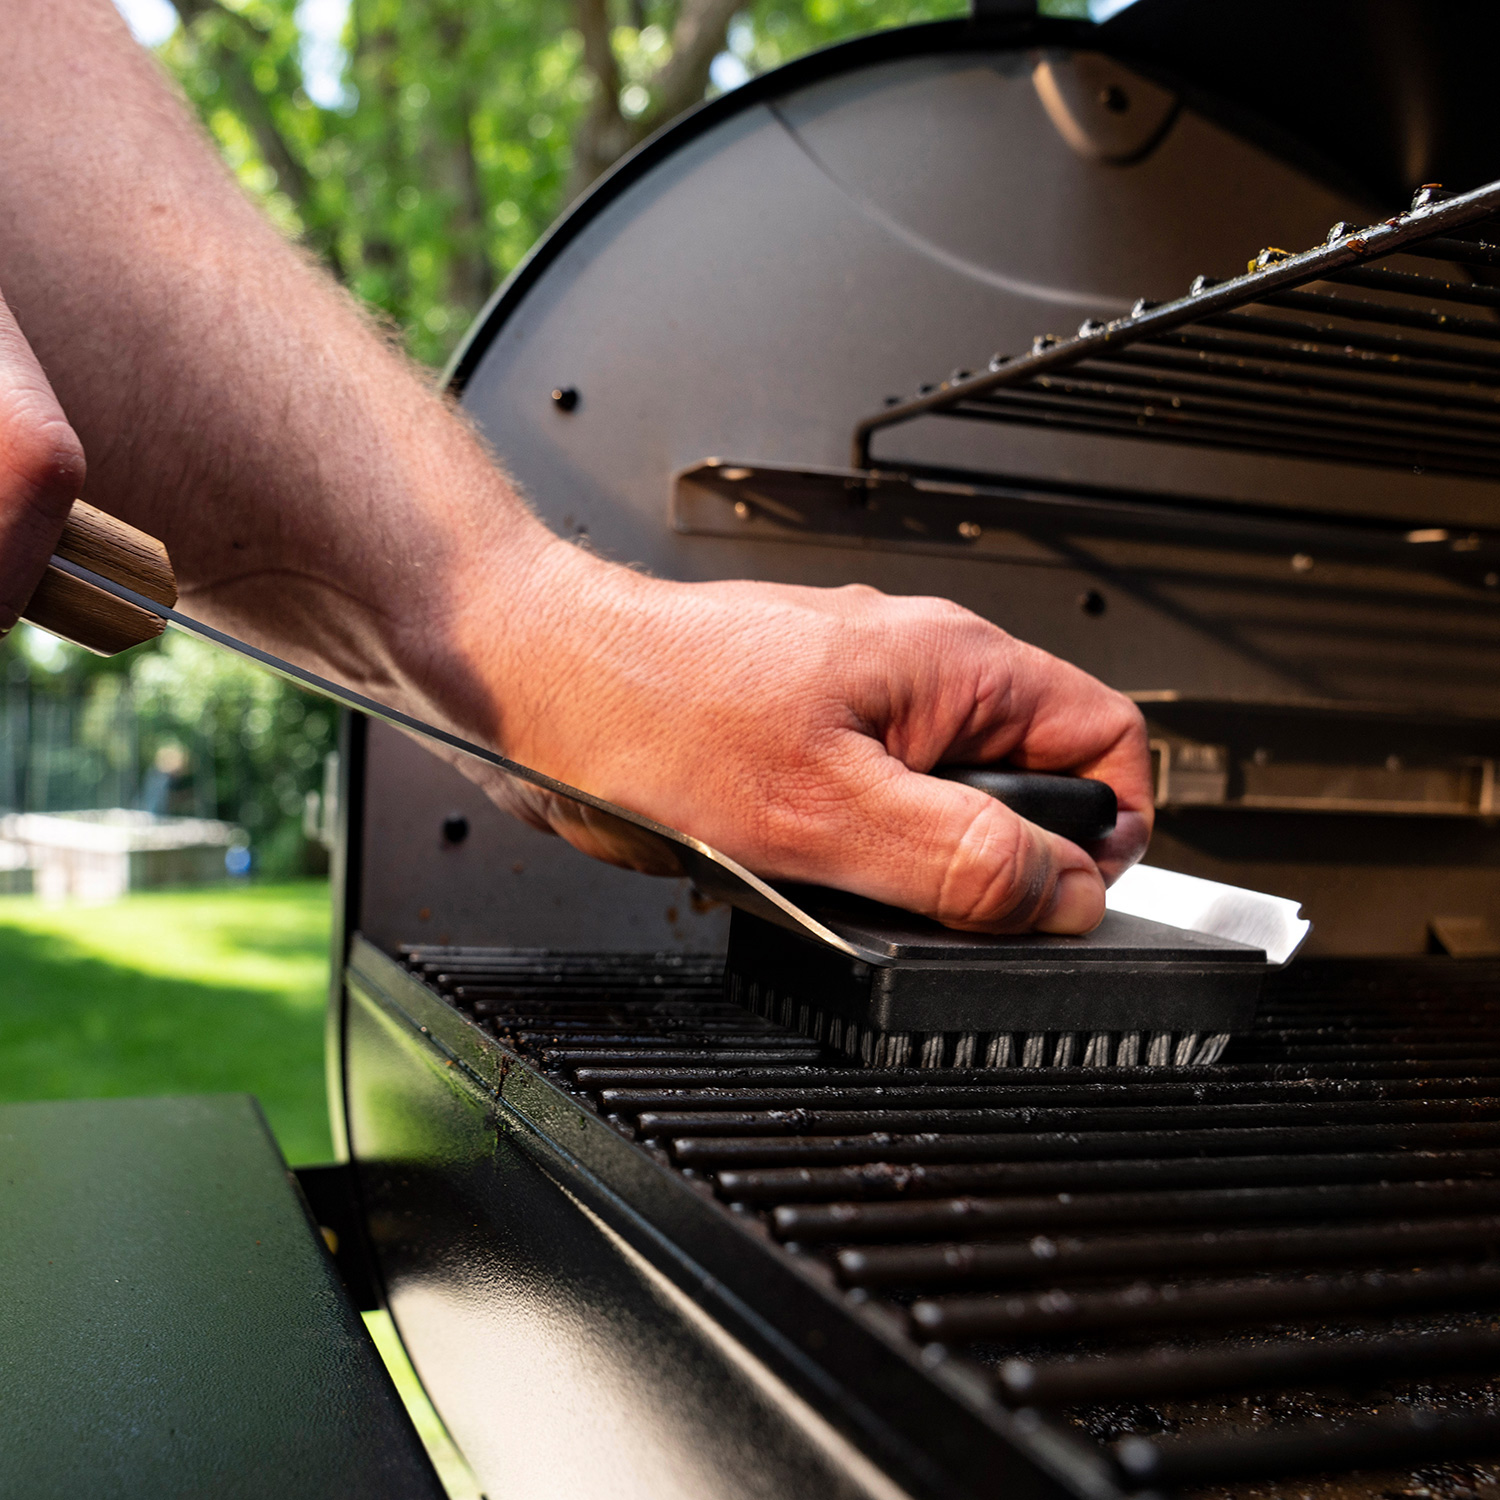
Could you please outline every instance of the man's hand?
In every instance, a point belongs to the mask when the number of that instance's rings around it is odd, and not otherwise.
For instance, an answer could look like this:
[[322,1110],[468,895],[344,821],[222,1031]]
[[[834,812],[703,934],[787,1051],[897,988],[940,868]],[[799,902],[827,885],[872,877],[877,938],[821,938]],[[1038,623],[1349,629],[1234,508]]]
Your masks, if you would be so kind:
[[0,296],[0,635],[12,628],[39,581],[63,527],[70,506],[81,490],[84,478],[84,452],[36,358],[4,300]]
[[[495,684],[498,719],[486,732],[519,761],[696,835],[763,875],[837,885],[971,930],[1084,932],[1104,915],[1104,887],[1144,851],[1152,820],[1148,756],[1142,716],[1128,700],[1081,672],[942,599],[889,598],[863,586],[826,590],[743,582],[685,585],[640,577],[558,543],[532,573],[524,608],[510,610],[502,631],[478,579],[454,624],[477,678]],[[985,794],[922,774],[943,763],[986,763],[1003,759],[1021,767],[1092,775],[1112,784],[1121,808],[1116,833],[1089,853],[1021,819]],[[575,807],[532,789],[487,778],[493,796],[598,857],[635,863],[616,829],[580,820]]]
[[[0,283],[90,455],[89,500],[162,539],[172,554],[187,611],[305,666],[714,844],[760,873],[833,883],[971,928],[1087,931],[1102,915],[1103,882],[1141,852],[1151,820],[1143,730],[1132,706],[1093,680],[947,603],[745,583],[687,585],[641,577],[559,542],[534,518],[463,423],[248,202],[107,0],[5,0],[6,88],[0,91]],[[0,333],[0,434],[9,467],[0,485],[0,603],[18,609],[40,572],[83,474],[80,448],[10,321]],[[1029,825],[978,792],[923,775],[937,764],[1006,759],[1026,768],[1076,771],[1109,780],[1122,803],[1121,827],[1098,857]],[[591,852],[630,861],[614,831],[507,784],[499,795]]]

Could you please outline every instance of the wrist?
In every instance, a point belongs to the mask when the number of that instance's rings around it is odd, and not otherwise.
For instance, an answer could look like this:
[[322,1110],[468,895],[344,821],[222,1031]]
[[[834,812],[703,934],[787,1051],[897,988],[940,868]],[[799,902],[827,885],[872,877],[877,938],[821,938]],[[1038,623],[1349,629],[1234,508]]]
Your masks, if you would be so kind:
[[564,776],[567,768],[555,762],[547,730],[575,713],[578,701],[589,696],[588,680],[632,613],[639,619],[643,594],[656,583],[560,538],[526,513],[522,525],[496,523],[488,534],[457,542],[437,588],[417,612],[403,618],[393,634],[392,655],[397,675],[421,706],[417,711],[537,769]]

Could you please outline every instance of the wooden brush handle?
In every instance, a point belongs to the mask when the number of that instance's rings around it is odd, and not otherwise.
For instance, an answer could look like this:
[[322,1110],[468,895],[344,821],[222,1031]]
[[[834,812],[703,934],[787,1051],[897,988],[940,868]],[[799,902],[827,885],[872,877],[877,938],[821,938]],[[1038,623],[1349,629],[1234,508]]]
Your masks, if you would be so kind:
[[[165,625],[160,618],[50,564],[21,617],[48,631],[100,655],[112,655],[161,635]],[[164,605],[173,606],[178,600],[176,580],[164,545],[149,535],[81,501],[75,500],[53,556],[83,567]]]

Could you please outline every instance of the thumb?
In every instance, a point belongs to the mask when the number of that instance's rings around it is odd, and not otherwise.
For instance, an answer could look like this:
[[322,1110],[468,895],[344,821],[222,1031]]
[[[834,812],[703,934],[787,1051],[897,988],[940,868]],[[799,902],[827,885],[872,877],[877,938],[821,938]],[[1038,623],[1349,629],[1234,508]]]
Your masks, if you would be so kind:
[[1105,884],[1095,862],[1080,847],[1030,822],[983,792],[909,770],[874,746],[884,765],[882,775],[864,777],[863,793],[841,804],[841,814],[824,825],[824,836],[803,847],[811,862],[784,873],[794,878],[832,885],[925,915],[959,930],[1000,933],[1032,930],[1058,934],[1084,934],[1098,925],[1105,911]]

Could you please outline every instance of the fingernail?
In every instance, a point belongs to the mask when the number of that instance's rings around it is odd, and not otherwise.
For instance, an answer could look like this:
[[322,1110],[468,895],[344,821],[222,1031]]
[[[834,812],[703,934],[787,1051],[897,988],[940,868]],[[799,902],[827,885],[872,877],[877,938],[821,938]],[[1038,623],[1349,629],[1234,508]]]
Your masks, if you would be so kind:
[[1036,931],[1053,934],[1081,934],[1089,932],[1099,925],[1105,911],[1103,882],[1098,875],[1082,869],[1071,869],[1063,873],[1058,879],[1051,902],[1035,924]]

